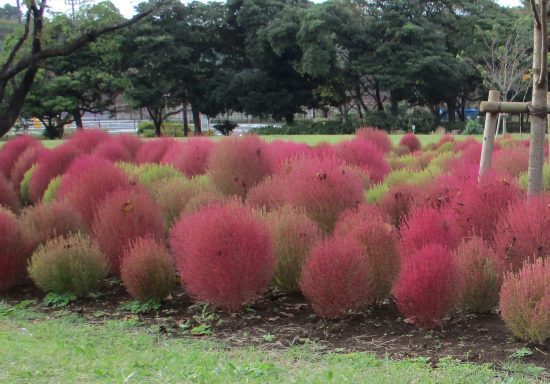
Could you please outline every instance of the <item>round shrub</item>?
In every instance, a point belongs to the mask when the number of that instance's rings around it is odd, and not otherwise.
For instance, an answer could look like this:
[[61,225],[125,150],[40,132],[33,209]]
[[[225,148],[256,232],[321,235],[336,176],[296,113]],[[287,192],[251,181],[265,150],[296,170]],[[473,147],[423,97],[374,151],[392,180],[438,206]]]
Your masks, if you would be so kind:
[[313,150],[306,144],[280,140],[269,142],[268,149],[272,170],[279,170],[285,163],[295,159],[313,154]]
[[400,241],[401,255],[406,258],[409,255],[414,254],[427,244],[434,243],[440,244],[450,250],[454,249],[459,243],[461,239],[460,231],[455,218],[449,210],[440,210],[433,208],[417,208],[412,211],[401,227],[401,243]]
[[380,129],[369,127],[365,127],[357,130],[356,135],[358,139],[366,140],[372,143],[380,150],[384,153],[390,152],[392,148],[392,144],[390,139],[386,132]]
[[230,195],[236,195],[244,197],[251,188],[272,172],[268,148],[266,143],[256,136],[247,136],[245,137],[234,137],[226,138],[216,144],[210,155],[208,162],[208,170],[213,181],[223,193]]
[[16,218],[11,212],[0,207],[0,292],[6,291],[14,287],[21,280],[24,275],[27,259],[26,249],[21,227]]
[[153,187],[154,183],[164,179],[169,179],[180,176],[182,174],[170,165],[150,164],[144,164],[137,168],[137,178],[139,183],[149,189]]
[[2,174],[7,178],[9,178],[13,167],[17,160],[23,152],[27,149],[31,147],[37,147],[41,146],[40,142],[36,139],[30,136],[25,135],[21,135],[9,141],[2,146],[0,150],[0,174]]
[[494,239],[494,248],[497,255],[504,262],[506,269],[516,272],[520,269],[527,260],[533,260],[540,257],[544,258],[550,256],[550,233],[547,228],[550,228],[550,206],[547,199],[535,198],[519,202],[511,206],[500,218],[495,226]]
[[31,203],[29,191],[29,186],[30,180],[36,168],[36,165],[33,165],[24,175],[20,185],[19,192],[20,197],[22,202],[26,204]]
[[520,174],[528,170],[529,158],[529,148],[524,149],[502,150],[496,152],[492,165],[493,170],[498,174],[505,175],[511,178],[518,178]]
[[473,237],[462,241],[455,251],[455,259],[458,276],[458,308],[463,311],[469,313],[488,313],[498,305],[499,293],[502,282],[504,272],[502,262],[488,243],[484,241],[481,237]]
[[137,137],[133,135],[125,134],[120,134],[112,137],[111,141],[122,145],[128,150],[131,156],[132,160],[134,159],[138,152],[142,144],[142,140]]
[[80,215],[70,206],[62,202],[52,202],[48,204],[41,203],[27,208],[22,211],[20,218],[23,233],[27,243],[30,248],[30,253],[40,245],[46,243],[47,241],[57,237],[67,237],[72,234],[80,232],[85,232],[85,226]]
[[369,273],[367,260],[360,243],[351,236],[334,236],[323,241],[316,246],[303,268],[300,286],[304,295],[311,304],[315,312],[321,316],[331,318],[341,317],[351,311],[361,310],[373,301],[369,287]]
[[124,285],[129,294],[134,298],[142,302],[153,301],[159,302],[167,297],[170,293],[176,282],[176,273],[173,260],[165,246],[154,239],[149,237],[135,239],[125,250],[121,265],[121,278]]
[[104,142],[99,145],[93,150],[92,154],[99,158],[107,160],[113,162],[121,161],[122,162],[130,162],[133,160],[133,156],[128,149],[121,143],[113,140]]
[[108,194],[118,189],[129,188],[130,184],[128,177],[117,167],[107,160],[102,159],[94,155],[86,155],[74,160],[63,176],[59,186],[56,191],[56,197],[67,202],[67,204],[80,214],[85,224],[91,226],[97,206]]
[[68,141],[76,148],[78,148],[81,152],[89,154],[97,147],[101,144],[110,141],[111,137],[108,133],[99,129],[96,128],[92,129],[86,129],[78,130],[74,134],[70,136]]
[[440,244],[431,243],[411,254],[409,258],[403,263],[402,268],[393,290],[393,294],[399,311],[406,317],[408,321],[422,327],[433,328],[440,324],[443,319],[454,308],[457,297],[456,293],[457,277],[456,266],[451,251]]
[[400,227],[403,220],[408,217],[414,206],[416,200],[420,198],[421,194],[421,187],[408,184],[398,184],[391,187],[378,201],[378,205],[382,211],[388,215],[391,224],[398,228]]
[[294,206],[304,208],[306,213],[312,220],[316,221],[323,232],[330,233],[339,215],[347,209],[356,208],[364,199],[363,182],[359,176],[343,163],[333,158],[304,158],[292,163],[287,174],[280,179],[283,184],[275,189],[282,192],[285,201]]
[[76,147],[71,144],[65,144],[45,153],[44,155],[37,164],[35,169],[29,182],[29,195],[30,199],[33,203],[37,203],[42,199],[44,192],[53,178],[61,175],[65,172],[72,162],[81,152]]
[[149,235],[154,239],[162,240],[164,232],[163,219],[158,208],[147,193],[136,188],[119,190],[111,193],[98,205],[92,227],[93,237],[97,240],[102,251],[109,259],[111,266],[111,272],[118,275],[120,271],[120,262],[124,249],[132,240]]
[[62,178],[61,176],[57,176],[52,179],[48,185],[47,189],[45,191],[42,199],[42,203],[46,204],[51,202],[55,200],[57,196],[57,192],[61,183]]
[[14,212],[18,212],[20,208],[20,200],[18,195],[12,184],[4,175],[0,173],[0,206],[4,206]]
[[299,286],[303,266],[310,254],[313,247],[319,240],[319,231],[318,226],[303,213],[291,207],[286,206],[281,209],[268,213],[267,220],[272,235],[274,252],[277,260],[273,281],[275,286],[281,290],[288,293],[299,291]]
[[394,282],[399,272],[400,264],[400,257],[398,247],[397,234],[394,228],[383,220],[385,216],[374,207],[363,206],[362,209],[347,211],[340,217],[334,231],[335,236],[350,236],[358,241],[362,247],[367,268],[367,285],[371,300],[380,302],[388,297]]
[[222,203],[227,202],[227,197],[220,192],[215,188],[209,188],[202,191],[190,199],[188,203],[187,203],[183,212],[187,214],[196,212],[204,207],[214,204],[218,204]]
[[181,172],[188,177],[192,177],[204,174],[206,171],[208,158],[215,145],[213,141],[208,139],[195,138],[191,138],[173,145],[168,150],[163,157],[161,161],[162,164],[169,164]]
[[540,259],[526,265],[516,274],[509,273],[505,277],[500,294],[500,302],[501,316],[507,326],[515,336],[525,341],[543,344],[550,338],[550,261]]
[[356,139],[357,140],[345,141],[339,143],[336,147],[337,156],[342,159],[347,163],[351,165],[356,165],[363,169],[368,173],[371,180],[376,183],[382,181],[386,175],[391,171],[390,166],[384,157],[384,153],[369,141]]
[[408,147],[411,153],[412,152],[419,151],[421,148],[421,144],[419,140],[415,134],[409,133],[403,136],[400,141],[399,144],[400,145]]
[[154,163],[160,163],[160,162],[170,147],[176,143],[176,141],[170,138],[162,138],[158,139],[153,139],[143,142],[139,148],[135,156],[135,161],[137,164]]
[[13,184],[15,189],[18,190],[22,181],[25,173],[36,163],[41,155],[45,150],[39,146],[31,146],[24,151],[18,158],[14,164],[11,171],[10,175],[10,179]]
[[268,176],[250,190],[246,197],[246,204],[252,207],[268,211],[282,207],[285,203],[284,191],[285,183],[281,175],[276,174],[272,176]]
[[78,297],[94,292],[101,286],[109,271],[109,263],[96,244],[86,235],[78,233],[65,238],[63,237],[54,238],[38,248],[32,255],[29,267],[29,276],[42,291],[63,294],[71,293]]
[[187,292],[199,301],[205,301],[230,311],[236,311],[246,304],[254,300],[268,288],[273,275],[276,260],[272,249],[270,233],[254,212],[241,205],[234,203],[226,205],[213,204],[192,214],[183,216],[173,228],[170,234],[170,244],[182,282]]

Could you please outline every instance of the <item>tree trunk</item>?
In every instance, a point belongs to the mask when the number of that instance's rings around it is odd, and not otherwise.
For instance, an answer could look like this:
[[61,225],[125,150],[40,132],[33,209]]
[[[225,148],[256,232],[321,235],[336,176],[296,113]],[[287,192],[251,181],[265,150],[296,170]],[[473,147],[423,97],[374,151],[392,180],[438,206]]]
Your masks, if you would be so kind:
[[294,114],[290,113],[286,113],[284,117],[286,124],[289,125],[293,123],[294,121]]
[[449,128],[452,128],[452,125],[454,125],[456,121],[456,107],[455,102],[454,100],[450,100],[446,102],[448,114]]
[[155,136],[159,138],[162,134],[162,125],[164,117],[163,116],[163,109],[161,108],[154,108],[156,109],[147,108],[147,111],[149,115],[153,122],[155,130]]
[[192,103],[191,106],[192,111],[192,115],[194,126],[195,135],[198,136],[202,136],[202,125],[200,117],[200,112],[196,105]]
[[398,114],[398,102],[396,98],[392,95],[391,96],[391,104],[390,111],[392,116],[397,116]]
[[189,129],[188,116],[187,106],[185,106],[183,110],[183,122],[184,136],[187,137],[188,137],[189,133]]
[[[485,124],[483,141],[482,152],[480,161],[479,176],[479,181],[481,182],[490,169],[495,136],[496,134],[498,113],[487,113],[485,117]],[[488,101],[492,102],[496,102],[500,101],[500,92],[492,90],[489,93]]]
[[73,113],[73,117],[76,125],[77,130],[83,130],[83,129],[82,115],[79,110],[75,110]]
[[380,87],[378,83],[378,81],[375,81],[375,92],[376,98],[375,96],[377,108],[378,111],[383,112],[384,110],[384,106],[381,97]]
[[546,102],[548,86],[548,75],[547,71],[548,63],[547,55],[548,51],[547,6],[547,0],[538,0],[533,2],[534,21],[533,62],[533,82],[532,99],[530,108],[531,118],[530,150],[529,157],[528,182],[528,195],[536,195],[542,193],[543,177],[544,149],[546,123],[546,117],[547,109]]

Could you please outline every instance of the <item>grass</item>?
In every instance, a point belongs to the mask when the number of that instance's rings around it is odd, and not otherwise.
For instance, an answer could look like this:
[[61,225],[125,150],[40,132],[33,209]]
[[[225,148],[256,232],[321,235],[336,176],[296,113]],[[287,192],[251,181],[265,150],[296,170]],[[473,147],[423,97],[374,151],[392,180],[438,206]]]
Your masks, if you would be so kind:
[[381,359],[367,353],[324,353],[318,345],[311,343],[278,351],[269,348],[270,342],[254,348],[232,348],[221,342],[204,339],[170,338],[159,332],[160,326],[145,326],[134,319],[122,321],[99,321],[93,325],[74,315],[58,311],[53,317],[26,308],[27,302],[15,307],[0,303],[0,382],[11,383],[245,383],[498,383],[523,383],[542,382],[541,369],[519,363],[511,363],[498,372],[488,364],[480,365],[458,363],[450,359],[441,360],[434,370],[425,359],[412,359],[396,361],[387,358]]

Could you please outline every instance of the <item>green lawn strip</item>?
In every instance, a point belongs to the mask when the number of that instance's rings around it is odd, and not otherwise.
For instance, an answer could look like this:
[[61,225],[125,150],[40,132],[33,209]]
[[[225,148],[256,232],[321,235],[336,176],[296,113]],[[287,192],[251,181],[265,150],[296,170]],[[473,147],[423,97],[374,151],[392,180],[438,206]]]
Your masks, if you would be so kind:
[[17,309],[0,304],[0,382],[13,383],[249,383],[533,383],[542,372],[533,367],[520,364],[510,365],[508,372],[495,370],[488,365],[460,364],[449,359],[441,361],[433,370],[425,359],[400,360],[380,359],[365,353],[323,353],[316,344],[290,348],[282,352],[270,350],[268,342],[265,347],[232,348],[221,342],[202,339],[182,338],[170,338],[160,335],[157,327],[140,325],[136,320],[99,322],[91,325],[75,315],[59,314],[54,318],[26,309]]

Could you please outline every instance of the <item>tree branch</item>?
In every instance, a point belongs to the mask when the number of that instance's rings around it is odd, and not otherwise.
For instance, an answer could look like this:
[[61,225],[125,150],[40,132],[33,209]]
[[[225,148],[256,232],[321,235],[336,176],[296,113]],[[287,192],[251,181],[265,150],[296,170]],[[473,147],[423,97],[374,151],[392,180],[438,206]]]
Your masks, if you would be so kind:
[[538,28],[540,28],[542,24],[541,25],[541,21],[537,5],[535,0],[530,0],[531,5],[536,23]]
[[7,70],[13,61],[16,55],[19,51],[25,42],[28,37],[30,28],[30,24],[31,14],[29,10],[26,15],[26,19],[24,32],[22,36],[18,40],[10,52],[8,58],[2,67],[1,72],[3,72]]

